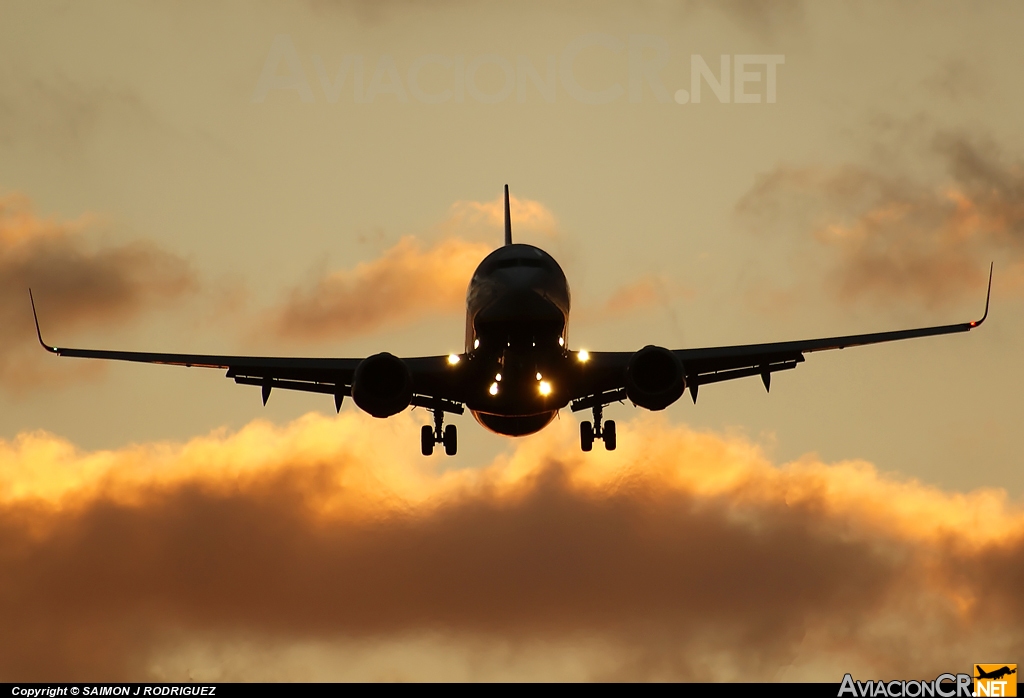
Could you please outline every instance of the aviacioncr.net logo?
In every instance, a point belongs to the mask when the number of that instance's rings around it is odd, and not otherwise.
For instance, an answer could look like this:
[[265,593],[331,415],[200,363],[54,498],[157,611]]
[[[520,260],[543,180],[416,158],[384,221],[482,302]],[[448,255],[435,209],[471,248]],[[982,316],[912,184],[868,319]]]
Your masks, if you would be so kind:
[[884,681],[880,680],[856,681],[848,672],[843,678],[837,698],[848,696],[856,698],[969,698],[973,696],[971,675],[963,673],[959,674],[943,673],[931,681],[911,680],[896,680]]
[[974,664],[975,689],[972,696],[986,698],[996,696],[1001,697],[1013,697],[1017,695],[1017,682],[1016,678],[1017,664]]

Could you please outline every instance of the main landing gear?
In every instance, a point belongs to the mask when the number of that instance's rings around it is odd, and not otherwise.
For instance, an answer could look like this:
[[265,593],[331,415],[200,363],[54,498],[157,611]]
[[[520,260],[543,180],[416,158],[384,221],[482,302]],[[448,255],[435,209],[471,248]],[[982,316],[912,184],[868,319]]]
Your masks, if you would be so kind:
[[580,425],[581,450],[585,452],[591,452],[595,438],[603,440],[606,450],[611,451],[616,449],[616,425],[614,420],[608,420],[602,425],[603,406],[597,404],[593,409],[594,420],[593,424],[589,421],[583,421]]
[[444,426],[443,422],[444,412],[440,409],[433,409],[434,426],[423,425],[421,429],[421,451],[424,456],[430,456],[433,452],[435,444],[440,443],[444,445],[446,455],[452,456],[457,453],[457,430],[455,425],[451,424]]

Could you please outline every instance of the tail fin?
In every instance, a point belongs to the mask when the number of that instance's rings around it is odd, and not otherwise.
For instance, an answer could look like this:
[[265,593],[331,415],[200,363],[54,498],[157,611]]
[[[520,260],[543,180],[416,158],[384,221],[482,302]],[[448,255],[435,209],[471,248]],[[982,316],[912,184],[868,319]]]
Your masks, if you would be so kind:
[[512,245],[512,234],[510,216],[509,191],[508,185],[506,183],[504,194],[504,202],[505,206],[504,211],[505,233],[505,245]]

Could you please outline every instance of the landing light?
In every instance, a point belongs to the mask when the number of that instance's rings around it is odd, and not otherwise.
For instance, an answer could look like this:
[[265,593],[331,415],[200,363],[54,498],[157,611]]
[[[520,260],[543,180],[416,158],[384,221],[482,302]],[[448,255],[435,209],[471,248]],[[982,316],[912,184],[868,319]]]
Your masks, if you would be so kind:
[[474,348],[479,348],[480,343],[479,339],[475,339],[474,342]]
[[541,395],[546,396],[550,394],[552,389],[550,383],[546,381],[540,381],[539,386],[539,391]]
[[498,389],[498,385],[495,381],[495,383],[492,383],[488,391],[490,395],[495,396],[493,395],[497,395]]
[[585,362],[589,360],[589,352],[585,350],[581,350],[577,353],[577,357],[580,362]]
[[560,336],[558,339],[559,346],[564,346],[564,338]]
[[542,375],[539,371],[536,375],[536,378],[539,382],[542,378]]
[[495,377],[496,382],[500,382],[502,378],[501,374],[499,373],[497,373]]
[[460,361],[460,357],[454,354],[450,354],[447,358],[448,364],[453,365],[457,365]]

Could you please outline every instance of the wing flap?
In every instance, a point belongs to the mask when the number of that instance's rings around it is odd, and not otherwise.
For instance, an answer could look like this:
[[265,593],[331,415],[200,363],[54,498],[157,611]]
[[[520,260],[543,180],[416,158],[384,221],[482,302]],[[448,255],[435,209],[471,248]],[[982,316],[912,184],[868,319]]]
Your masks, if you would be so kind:
[[165,353],[82,349],[52,347],[52,352],[60,356],[124,361],[190,367],[230,369],[258,369],[271,371],[292,372],[306,371],[317,372],[331,371],[344,373],[354,371],[360,360],[356,359],[243,356],[223,355]]
[[801,358],[794,360],[762,364],[755,366],[743,368],[738,368],[714,372],[693,375],[687,377],[687,384],[691,386],[702,385],[758,375],[763,376],[778,371],[794,369],[805,359]]
[[[339,409],[343,398],[351,395],[351,387],[355,371],[362,359],[348,358],[273,357],[100,350],[58,347],[49,345],[43,340],[33,298],[29,291],[38,339],[43,348],[57,356],[189,367],[224,369],[237,384],[258,386],[262,388],[265,403],[273,388],[333,395]],[[444,356],[403,358],[409,368],[414,388],[413,405],[462,414],[464,402],[461,375]]]
[[[770,373],[794,368],[805,360],[805,353],[967,332],[978,327],[987,319],[991,299],[992,270],[991,266],[984,313],[977,321],[911,329],[781,342],[677,350],[673,352],[681,361],[686,381],[695,400],[697,386],[757,375],[761,376],[766,388],[770,385]],[[624,397],[625,374],[632,352],[592,352],[587,366],[578,369],[572,392],[572,410],[580,410],[620,400]]]

